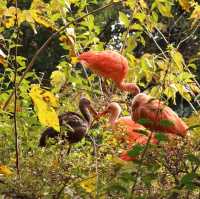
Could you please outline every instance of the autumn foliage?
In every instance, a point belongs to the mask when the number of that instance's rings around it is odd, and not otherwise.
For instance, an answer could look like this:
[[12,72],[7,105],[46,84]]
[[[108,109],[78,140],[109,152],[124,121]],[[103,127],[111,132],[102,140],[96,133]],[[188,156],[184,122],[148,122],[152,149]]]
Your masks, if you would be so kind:
[[[153,198],[174,199],[182,198],[187,199],[198,199],[200,194],[200,101],[200,55],[199,57],[200,33],[199,23],[200,17],[200,2],[191,0],[65,0],[0,0],[0,197],[5,198],[100,198],[120,198],[149,199]],[[161,101],[175,111],[179,116],[189,127],[185,137],[169,136],[162,132],[155,132],[156,144],[151,143],[148,130],[137,131],[148,141],[144,144],[136,143],[128,144],[121,139],[125,129],[121,125],[116,129],[111,128],[108,121],[105,117],[94,117],[88,132],[80,142],[74,144],[68,154],[69,143],[58,136],[57,140],[48,139],[45,149],[38,147],[40,136],[46,128],[51,127],[61,134],[66,132],[66,126],[59,124],[59,115],[68,111],[80,113],[78,105],[82,97],[89,99],[96,111],[100,112],[111,102],[118,102],[122,109],[121,117],[131,115],[131,104],[133,97],[130,93],[122,91],[120,86],[109,79],[100,76],[80,62],[80,54],[89,50],[94,51],[112,50],[117,52],[127,59],[129,70],[125,72],[125,82],[137,84],[141,91]],[[119,158],[124,150],[134,161],[124,161]],[[165,121],[162,125],[169,125],[169,121]],[[144,125],[146,120],[137,121]]]

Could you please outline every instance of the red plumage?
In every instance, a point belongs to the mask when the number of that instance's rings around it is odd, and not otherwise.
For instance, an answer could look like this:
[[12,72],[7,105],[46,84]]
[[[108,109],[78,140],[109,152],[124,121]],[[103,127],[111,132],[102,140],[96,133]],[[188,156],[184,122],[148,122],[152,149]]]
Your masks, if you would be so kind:
[[84,64],[89,68],[95,73],[100,76],[111,79],[116,83],[117,87],[121,89],[122,90],[131,92],[135,94],[135,95],[139,93],[140,91],[138,87],[133,83],[125,83],[124,80],[126,78],[128,71],[128,62],[126,58],[115,51],[106,50],[101,52],[91,51],[85,52],[79,55],[79,58],[83,64]]
[[[127,133],[125,137],[124,135],[123,141],[127,143],[128,145],[128,149],[132,150],[130,149],[132,148],[134,144],[139,144],[144,145],[147,143],[148,137],[138,132],[141,131],[147,131],[145,127],[135,122],[130,118],[132,117],[122,117],[117,120],[116,125],[122,125],[125,129]],[[128,152],[129,151],[125,150],[120,154],[120,158],[123,160],[128,161],[135,160],[136,158],[137,157],[132,157],[128,156]],[[155,144],[159,143],[158,142],[154,135],[153,133],[151,138],[150,143]]]
[[141,119],[147,119],[147,120],[143,125],[149,129],[153,131],[160,131],[165,133],[169,133],[177,135],[182,136],[182,137],[186,135],[188,127],[182,119],[178,117],[178,116],[172,109],[167,106],[162,102],[158,100],[156,100],[149,96],[143,93],[142,93],[135,96],[132,103],[132,119],[137,122]]
[[[141,131],[147,131],[145,127],[133,121],[130,116],[124,117],[120,117],[119,119],[119,116],[121,112],[121,108],[117,103],[113,102],[109,104],[103,112],[99,113],[99,117],[100,116],[107,114],[107,113],[110,114],[109,121],[114,131],[118,129],[118,128],[121,129],[122,135],[117,136],[117,138],[120,142],[121,141],[126,144],[128,149],[131,149],[134,144],[139,144],[144,145],[147,143],[148,137],[138,132]],[[125,150],[120,154],[120,158],[127,161],[136,159],[136,157],[132,157],[128,156],[127,150]],[[154,133],[151,138],[150,142],[154,144],[157,144],[158,142],[154,136]]]

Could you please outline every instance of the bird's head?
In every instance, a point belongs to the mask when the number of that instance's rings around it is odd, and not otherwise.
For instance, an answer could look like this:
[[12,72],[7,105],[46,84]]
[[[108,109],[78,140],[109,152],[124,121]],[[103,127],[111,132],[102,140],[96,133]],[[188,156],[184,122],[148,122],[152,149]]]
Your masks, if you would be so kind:
[[81,97],[79,103],[80,110],[82,107],[87,107],[90,112],[92,115],[92,116],[96,118],[98,114],[94,108],[92,107],[91,102],[91,101],[84,97]]
[[108,114],[110,115],[110,119],[109,120],[112,125],[117,119],[118,119],[121,112],[121,108],[119,104],[115,102],[113,102],[109,104],[103,111],[98,113],[98,117],[104,116],[104,115]]

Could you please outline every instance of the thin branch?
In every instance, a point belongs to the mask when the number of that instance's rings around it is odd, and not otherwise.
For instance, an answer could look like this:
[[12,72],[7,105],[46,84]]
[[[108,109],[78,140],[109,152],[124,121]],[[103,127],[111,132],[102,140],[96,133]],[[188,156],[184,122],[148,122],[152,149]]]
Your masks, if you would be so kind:
[[[162,49],[155,39],[153,37],[152,33],[147,30],[147,31],[144,32],[147,34],[151,39],[152,37],[152,39],[158,48],[166,59],[168,58],[166,54]],[[198,114],[197,110],[195,108],[192,104],[192,103],[188,101],[189,104],[194,111],[196,115],[197,114]],[[165,79],[168,73],[169,68],[168,66],[164,77],[163,84],[164,86]],[[187,67],[185,63],[183,63],[184,66],[189,73],[192,74],[188,67]],[[197,86],[200,88],[200,86],[196,79],[194,78],[193,78]],[[197,100],[198,105],[200,105],[200,104]]]
[[163,38],[167,45],[168,44],[169,44],[168,40],[166,38],[162,32],[161,32],[159,28],[155,26],[155,28]]
[[150,143],[150,141],[152,137],[153,132],[152,134],[152,131],[149,135],[148,139],[142,154],[140,159],[140,163],[138,164],[138,168],[135,178],[136,178],[134,183],[132,187],[131,188],[131,192],[132,196],[135,190],[135,186],[136,188],[138,178],[140,174],[141,169],[141,165],[143,161],[149,145]]
[[94,138],[88,134],[88,135],[91,140],[93,144],[94,150],[95,161],[95,165],[96,179],[96,197],[97,199],[99,194],[98,193],[98,179],[99,181],[98,175],[99,171],[98,173],[98,164],[97,149],[97,145]]
[[178,49],[183,42],[184,44],[184,42],[192,37],[199,27],[200,25],[200,23],[199,23],[192,32],[192,33],[178,43],[177,48]]
[[[28,72],[32,69],[32,67],[34,64],[36,60],[40,54],[47,46],[53,39],[54,38],[67,28],[69,25],[80,22],[81,20],[90,15],[96,13],[114,5],[118,4],[124,1],[122,0],[121,0],[117,2],[113,2],[102,7],[96,9],[80,17],[79,17],[68,23],[57,31],[58,32],[53,33],[44,43],[36,52],[33,57],[31,61],[28,65],[26,69],[22,75],[17,85],[16,84],[16,89],[18,89],[18,88]],[[13,91],[8,98],[3,107],[3,110],[5,110],[8,105],[14,94],[14,91]]]
[[17,61],[18,47],[17,47],[19,36],[19,32],[18,15],[17,9],[18,7],[18,1],[16,0],[15,6],[16,10],[16,19],[15,23],[16,29],[16,33],[17,37],[16,35],[15,50],[15,57],[14,80],[14,118],[13,116],[14,122],[14,129],[15,143],[16,159],[16,169],[18,176],[19,174],[19,154],[18,141],[17,124],[17,119],[16,115],[17,116],[16,112],[17,108],[17,80],[16,82],[17,76],[17,70],[18,66]]

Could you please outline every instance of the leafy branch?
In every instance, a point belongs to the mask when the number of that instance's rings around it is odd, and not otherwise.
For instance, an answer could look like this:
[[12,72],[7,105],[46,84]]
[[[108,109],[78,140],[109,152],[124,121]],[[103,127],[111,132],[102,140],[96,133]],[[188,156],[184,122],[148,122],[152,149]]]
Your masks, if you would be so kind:
[[[34,64],[36,60],[40,54],[57,35],[66,29],[69,25],[74,24],[79,22],[86,17],[92,14],[96,13],[114,5],[118,4],[124,1],[122,0],[121,0],[117,2],[113,2],[102,7],[96,9],[80,17],[79,17],[68,23],[50,36],[38,50],[37,50],[32,59],[28,65],[26,69],[23,73],[15,89],[17,90],[28,72],[32,69],[32,67]],[[3,107],[3,110],[6,110],[7,107],[15,92],[14,89],[13,91],[8,98],[5,103]]]

